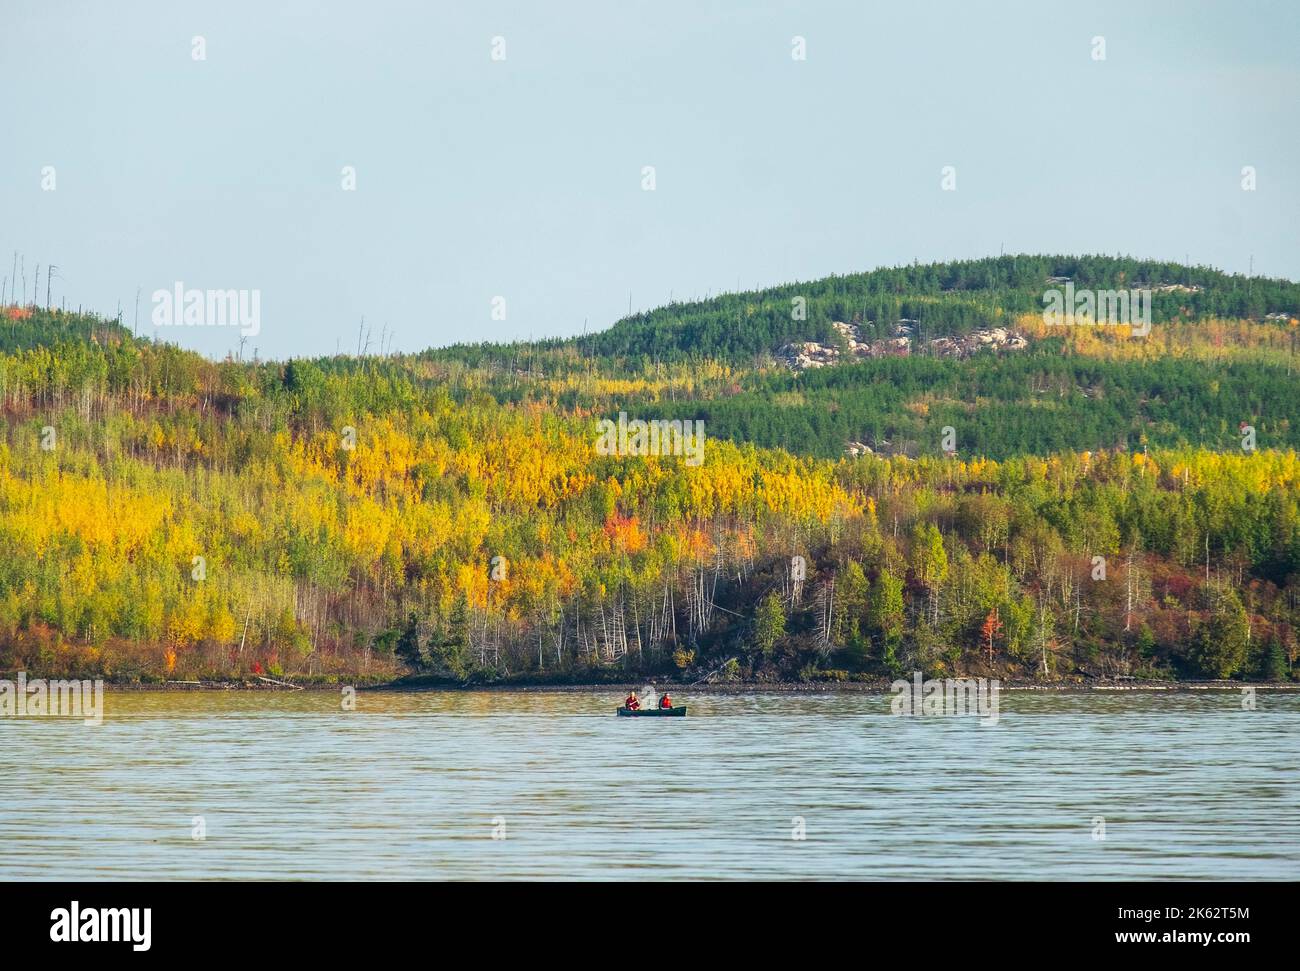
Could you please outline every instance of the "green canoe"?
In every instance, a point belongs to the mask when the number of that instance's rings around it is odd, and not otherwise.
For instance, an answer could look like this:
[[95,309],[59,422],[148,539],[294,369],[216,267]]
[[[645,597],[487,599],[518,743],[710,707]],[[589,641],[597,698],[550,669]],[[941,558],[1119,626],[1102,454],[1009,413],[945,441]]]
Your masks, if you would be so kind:
[[640,716],[647,717],[685,716],[687,712],[686,706],[675,706],[667,709],[651,708],[633,710],[623,707],[617,709],[617,716],[636,717]]

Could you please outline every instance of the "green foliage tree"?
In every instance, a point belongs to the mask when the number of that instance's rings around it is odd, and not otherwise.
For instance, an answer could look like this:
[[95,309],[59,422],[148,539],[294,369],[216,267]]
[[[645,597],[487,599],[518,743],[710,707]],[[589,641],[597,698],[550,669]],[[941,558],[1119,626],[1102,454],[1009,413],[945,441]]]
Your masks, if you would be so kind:
[[770,658],[774,652],[777,642],[785,635],[786,619],[784,606],[779,595],[774,592],[769,594],[760,601],[754,624],[754,641],[764,658]]
[[1195,636],[1190,657],[1200,674],[1211,678],[1226,679],[1241,671],[1246,661],[1248,643],[1247,614],[1235,590],[1221,589],[1216,593],[1209,620],[1201,625]]
[[412,611],[409,615],[405,626],[396,641],[395,650],[396,656],[411,669],[417,671],[423,669],[426,663],[426,659],[420,643],[419,622],[416,612]]
[[940,587],[947,578],[949,567],[948,558],[941,533],[933,523],[918,524],[914,537],[911,566],[914,573],[927,589],[930,601],[931,624],[938,621],[938,598]]
[[1280,682],[1288,680],[1288,671],[1286,655],[1281,643],[1278,639],[1270,637],[1264,644],[1260,654],[1257,671],[1257,676],[1260,680],[1270,682]]
[[454,603],[446,629],[440,628],[437,635],[429,645],[429,665],[438,673],[462,681],[467,679],[472,670],[473,664],[468,637],[468,603],[463,595]]
[[863,617],[866,607],[869,584],[861,564],[855,560],[850,559],[840,574],[837,589],[838,611],[835,615],[836,640],[840,642],[846,641],[856,647],[860,641]]
[[878,574],[870,595],[868,611],[868,624],[883,640],[882,660],[893,673],[897,665],[897,651],[904,633],[905,611],[902,580],[886,569],[882,569]]

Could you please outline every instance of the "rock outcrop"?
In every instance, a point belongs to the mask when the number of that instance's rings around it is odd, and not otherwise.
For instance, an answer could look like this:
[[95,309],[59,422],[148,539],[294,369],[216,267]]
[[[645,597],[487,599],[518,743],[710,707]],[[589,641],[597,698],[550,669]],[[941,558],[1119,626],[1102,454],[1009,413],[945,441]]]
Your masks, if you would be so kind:
[[[865,341],[858,325],[836,321],[831,324],[843,340],[845,351],[835,344],[824,344],[811,341],[786,344],[776,352],[777,359],[796,372],[835,364],[846,361],[908,355],[914,352],[916,320],[900,320],[895,324],[892,337],[873,341]],[[1004,327],[977,330],[964,335],[934,338],[921,344],[921,353],[939,357],[965,358],[982,349],[1017,351],[1029,346],[1026,338]]]

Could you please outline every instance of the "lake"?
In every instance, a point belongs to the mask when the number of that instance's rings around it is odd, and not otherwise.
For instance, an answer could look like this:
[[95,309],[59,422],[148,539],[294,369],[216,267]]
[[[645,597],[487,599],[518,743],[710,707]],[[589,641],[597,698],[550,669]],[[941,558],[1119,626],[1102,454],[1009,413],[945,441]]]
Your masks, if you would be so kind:
[[348,712],[335,692],[116,692],[109,687],[102,726],[60,719],[0,718],[0,879],[977,879],[1295,879],[1300,876],[1300,694],[1259,692],[1256,711],[1244,711],[1238,691],[1074,693],[1003,691],[998,724],[983,726],[975,716],[893,716],[888,694],[675,695],[691,709],[687,719],[616,719],[621,692],[361,692]]

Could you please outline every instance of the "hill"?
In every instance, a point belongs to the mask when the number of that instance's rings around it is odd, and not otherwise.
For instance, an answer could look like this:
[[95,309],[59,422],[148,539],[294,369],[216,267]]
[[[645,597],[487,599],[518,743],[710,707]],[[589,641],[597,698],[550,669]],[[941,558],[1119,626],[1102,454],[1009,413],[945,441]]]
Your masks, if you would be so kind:
[[[1266,316],[1289,304],[1294,283],[1245,281],[1197,268],[1022,257],[865,274],[803,287],[827,325],[853,316],[832,294],[876,292],[881,310],[854,323],[920,313],[918,334],[1004,324],[1026,336],[1025,348],[946,358],[920,352],[794,372],[771,352],[797,335],[757,309],[755,329],[718,330],[737,296],[630,320],[585,341],[448,349],[410,356],[257,363],[207,360],[174,347],[136,339],[97,318],[31,312],[0,356],[0,666],[52,674],[100,674],[127,679],[277,675],[346,679],[420,671],[450,680],[623,678],[643,674],[791,679],[872,678],[913,670],[1060,680],[1112,675],[1290,677],[1300,639],[1300,463],[1297,459],[1293,329]],[[1066,269],[1083,281],[1185,278],[1197,303],[1170,318],[1164,302],[1148,340],[1101,328],[1045,329],[1039,312],[1012,302],[1014,284]],[[702,464],[601,437],[598,420],[703,420]],[[658,332],[669,344],[651,354],[646,335]],[[1242,299],[1251,317],[1221,317]],[[691,339],[671,318],[696,321]]]
[[[793,341],[835,342],[834,321],[858,324],[870,340],[892,337],[898,320],[913,323],[918,342],[985,328],[1017,326],[1025,315],[1041,315],[1044,292],[1071,283],[1077,288],[1095,290],[1152,289],[1152,317],[1157,321],[1222,319],[1261,320],[1277,312],[1292,318],[1300,313],[1300,284],[1286,280],[1230,275],[1210,268],[1118,257],[1017,255],[969,261],[904,266],[676,303],[626,317],[607,330],[584,337],[533,345],[540,348],[577,347],[583,355],[617,359],[626,368],[646,363],[706,359],[747,366]],[[485,344],[460,346],[447,353],[474,362],[517,352],[517,347]]]

